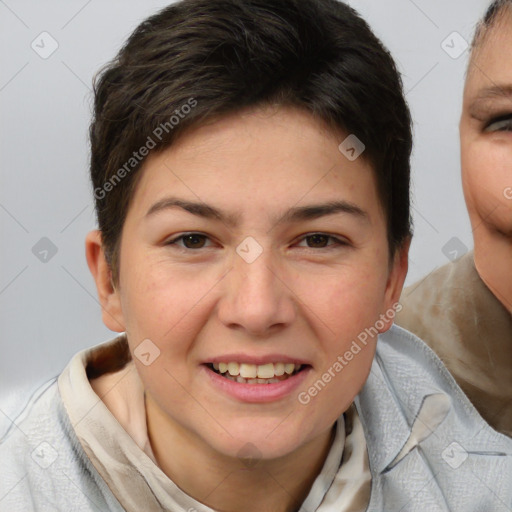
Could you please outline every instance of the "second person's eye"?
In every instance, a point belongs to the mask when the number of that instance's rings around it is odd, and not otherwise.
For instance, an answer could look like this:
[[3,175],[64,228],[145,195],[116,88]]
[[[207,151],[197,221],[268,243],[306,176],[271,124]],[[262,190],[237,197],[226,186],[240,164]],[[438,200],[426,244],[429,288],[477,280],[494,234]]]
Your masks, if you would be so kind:
[[485,132],[509,131],[512,131],[512,114],[506,114],[508,115],[501,116],[490,121],[485,128]]

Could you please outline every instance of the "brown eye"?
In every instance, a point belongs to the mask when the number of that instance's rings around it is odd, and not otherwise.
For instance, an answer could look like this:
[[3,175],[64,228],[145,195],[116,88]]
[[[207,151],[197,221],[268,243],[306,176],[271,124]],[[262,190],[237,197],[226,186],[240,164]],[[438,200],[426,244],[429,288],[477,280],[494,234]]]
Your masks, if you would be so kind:
[[[302,238],[298,246],[319,249],[329,249],[348,245],[348,242],[347,242],[330,235],[322,233],[312,233],[314,234],[307,235]],[[305,241],[306,245],[303,245]]]
[[167,245],[176,245],[183,248],[188,249],[200,249],[206,246],[207,236],[197,233],[191,233],[189,234],[182,235],[168,242]]
[[322,248],[327,246],[330,237],[326,235],[320,234],[316,234],[305,237],[307,241],[308,239],[309,247],[318,248]]
[[206,239],[207,238],[203,235],[191,234],[193,235],[187,235],[183,237],[183,240],[184,244],[187,248],[194,249],[201,248],[204,246]]

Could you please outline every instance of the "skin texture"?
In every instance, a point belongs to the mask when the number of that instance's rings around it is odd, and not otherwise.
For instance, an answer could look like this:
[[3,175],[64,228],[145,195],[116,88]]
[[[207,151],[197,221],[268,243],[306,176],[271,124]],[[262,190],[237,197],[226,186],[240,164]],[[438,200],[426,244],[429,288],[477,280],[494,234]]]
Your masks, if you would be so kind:
[[[377,341],[374,337],[325,388],[305,406],[296,399],[299,392],[306,390],[348,350],[353,340],[398,301],[407,270],[408,242],[389,263],[385,217],[377,196],[374,172],[363,156],[351,163],[337,148],[348,134],[334,133],[308,113],[282,107],[241,112],[187,132],[173,146],[148,158],[126,219],[121,239],[119,288],[113,289],[97,230],[88,234],[85,247],[89,266],[97,284],[105,325],[116,332],[126,331],[131,351],[148,337],[162,353],[149,367],[133,358],[146,391],[146,413],[151,444],[162,470],[184,491],[213,508],[225,511],[295,510],[305,498],[329,451],[335,420],[348,408],[368,377]],[[203,363],[229,353],[259,356],[277,353],[306,361],[311,367],[304,383],[290,395],[268,403],[247,403],[225,394],[211,384]],[[233,225],[218,219],[206,219],[176,207],[145,216],[154,203],[169,196],[208,204],[239,218]],[[276,222],[290,208],[336,201],[348,201],[366,213],[362,216],[340,212],[311,220]],[[247,263],[235,250],[248,235],[254,238],[264,251],[253,263]],[[249,468],[240,461],[240,452],[249,442],[258,462]],[[183,238],[173,246],[166,243],[192,231],[207,236],[187,243]],[[332,239],[305,236],[323,232],[344,242],[340,246]],[[380,331],[388,330],[392,321],[386,321]]]
[[473,230],[475,247],[475,265],[481,278],[507,310],[512,313],[512,132],[512,9],[506,9],[495,24],[484,33],[472,55],[464,91],[463,110],[460,125],[463,188]]

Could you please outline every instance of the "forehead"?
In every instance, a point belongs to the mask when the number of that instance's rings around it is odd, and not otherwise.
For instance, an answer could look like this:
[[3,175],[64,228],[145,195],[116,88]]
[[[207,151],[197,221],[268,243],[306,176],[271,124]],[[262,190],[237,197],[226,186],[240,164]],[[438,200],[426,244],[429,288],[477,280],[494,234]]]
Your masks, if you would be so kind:
[[471,57],[466,84],[466,93],[475,93],[479,87],[493,85],[497,87],[503,84],[512,84],[512,8],[506,8],[498,16],[493,24],[483,32],[480,41],[474,49]]
[[224,203],[247,209],[249,204],[281,207],[283,201],[299,202],[302,198],[314,201],[317,196],[338,195],[343,189],[355,199],[359,196],[370,195],[376,200],[374,168],[367,159],[361,156],[351,163],[337,147],[347,137],[347,133],[333,131],[308,113],[293,109],[280,107],[276,110],[254,110],[236,114],[192,129],[181,137],[171,146],[161,152],[149,157],[143,167],[141,179],[136,188],[133,207],[139,209],[171,192],[194,201],[214,202],[220,206]]

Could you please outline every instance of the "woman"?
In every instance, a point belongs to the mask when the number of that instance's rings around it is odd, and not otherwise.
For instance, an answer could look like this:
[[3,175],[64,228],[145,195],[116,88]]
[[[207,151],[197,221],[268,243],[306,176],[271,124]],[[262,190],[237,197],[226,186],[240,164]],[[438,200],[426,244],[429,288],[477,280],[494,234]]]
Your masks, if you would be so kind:
[[463,109],[460,125],[461,155],[463,188],[474,236],[474,251],[434,272],[422,281],[405,289],[401,299],[404,308],[397,318],[397,323],[418,335],[437,352],[459,384],[485,419],[498,431],[512,437],[512,145],[512,0],[498,0],[491,5],[479,25],[474,38],[464,92]]

